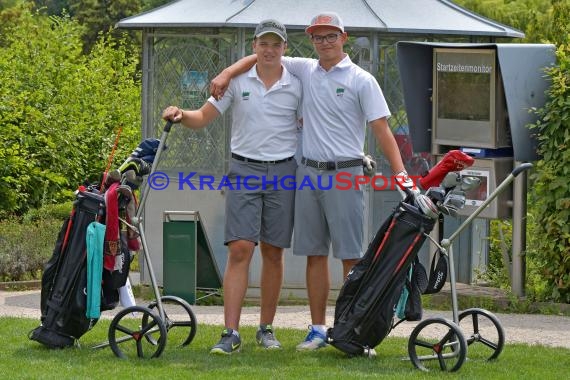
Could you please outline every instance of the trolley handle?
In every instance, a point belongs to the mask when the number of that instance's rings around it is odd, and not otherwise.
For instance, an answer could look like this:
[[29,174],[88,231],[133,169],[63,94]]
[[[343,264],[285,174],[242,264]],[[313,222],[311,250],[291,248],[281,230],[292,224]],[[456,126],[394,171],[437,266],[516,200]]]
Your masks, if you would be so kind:
[[167,120],[165,125],[163,129],[163,131],[169,133],[174,123],[170,120]]
[[532,163],[523,163],[515,168],[512,172],[511,174],[515,177],[522,172],[527,170],[533,167]]

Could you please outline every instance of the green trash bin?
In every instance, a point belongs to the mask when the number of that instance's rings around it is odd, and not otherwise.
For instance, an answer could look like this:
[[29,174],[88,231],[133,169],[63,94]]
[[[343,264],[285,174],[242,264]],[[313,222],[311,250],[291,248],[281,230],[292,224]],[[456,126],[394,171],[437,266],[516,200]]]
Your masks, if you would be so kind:
[[197,300],[197,290],[205,291],[204,297],[218,293],[222,286],[221,276],[198,211],[165,211],[163,221],[163,295],[171,295],[180,297],[193,306]]

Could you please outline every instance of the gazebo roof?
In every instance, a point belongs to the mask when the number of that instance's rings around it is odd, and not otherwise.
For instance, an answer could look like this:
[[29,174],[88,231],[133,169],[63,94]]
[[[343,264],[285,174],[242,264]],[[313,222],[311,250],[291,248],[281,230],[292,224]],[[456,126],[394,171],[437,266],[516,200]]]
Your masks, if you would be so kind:
[[425,34],[440,34],[470,36],[511,37],[523,38],[524,34],[520,31],[481,16],[465,9],[448,0],[330,0],[326,2],[310,0],[178,0],[144,13],[118,21],[117,27],[134,29],[157,28],[222,27],[255,27],[260,20],[272,18],[279,20],[290,30],[304,30],[313,15],[325,11],[335,11],[342,17],[346,31],[365,30],[392,33]]

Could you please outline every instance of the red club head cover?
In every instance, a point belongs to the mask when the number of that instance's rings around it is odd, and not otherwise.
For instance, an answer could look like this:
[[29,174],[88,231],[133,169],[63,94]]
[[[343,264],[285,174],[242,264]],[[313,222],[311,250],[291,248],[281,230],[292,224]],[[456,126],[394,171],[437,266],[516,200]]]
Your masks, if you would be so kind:
[[442,160],[438,163],[423,177],[419,180],[420,184],[423,189],[439,186],[443,179],[449,172],[460,171],[468,167],[472,166],[474,162],[474,158],[459,150],[452,150],[445,154]]

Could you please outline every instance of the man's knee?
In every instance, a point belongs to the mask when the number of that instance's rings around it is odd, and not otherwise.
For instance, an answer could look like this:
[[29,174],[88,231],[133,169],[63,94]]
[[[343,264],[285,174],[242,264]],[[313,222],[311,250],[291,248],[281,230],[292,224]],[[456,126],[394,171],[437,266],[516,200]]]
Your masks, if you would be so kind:
[[254,243],[249,241],[243,240],[237,240],[229,243],[228,246],[229,250],[228,261],[233,264],[238,264],[250,261],[255,245]]

